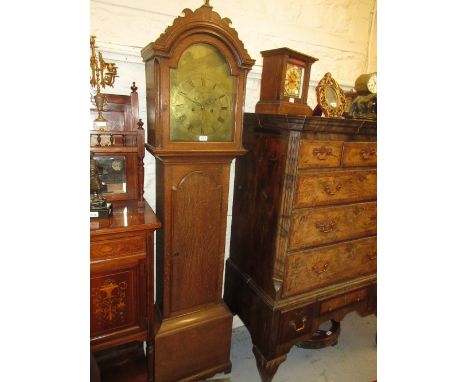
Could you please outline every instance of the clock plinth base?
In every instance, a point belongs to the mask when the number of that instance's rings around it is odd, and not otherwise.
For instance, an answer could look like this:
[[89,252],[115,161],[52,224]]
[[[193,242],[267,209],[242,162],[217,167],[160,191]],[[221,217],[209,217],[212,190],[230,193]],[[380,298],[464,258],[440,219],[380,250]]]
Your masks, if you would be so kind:
[[312,109],[308,105],[300,103],[285,102],[275,101],[260,101],[256,104],[255,111],[256,113],[267,114],[276,114],[289,115],[287,114],[298,116],[296,115],[312,116]]
[[233,315],[224,304],[218,304],[209,308],[205,308],[199,311],[175,317],[164,319],[156,312],[156,327],[160,326],[155,337],[155,382],[181,382],[198,381],[221,372],[229,373],[231,369],[230,354],[230,347]]

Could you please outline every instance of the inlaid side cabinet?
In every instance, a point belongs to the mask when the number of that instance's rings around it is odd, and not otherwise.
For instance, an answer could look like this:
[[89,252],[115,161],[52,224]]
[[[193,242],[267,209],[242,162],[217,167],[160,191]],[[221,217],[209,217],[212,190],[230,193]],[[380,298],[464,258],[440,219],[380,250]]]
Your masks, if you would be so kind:
[[[293,345],[297,344],[303,347],[317,347],[317,343],[329,344],[327,337],[339,327],[339,323],[349,311],[358,311],[362,316],[376,312],[377,259],[376,122],[370,121],[315,117],[301,117],[245,113],[243,143],[248,152],[246,156],[237,159],[234,192],[230,255],[226,267],[224,299],[234,314],[238,314],[250,332],[258,368],[263,382],[269,382]],[[331,330],[317,337],[319,325],[331,320]]]
[[[112,213],[109,217],[91,218],[90,223],[90,346],[100,368],[102,382],[134,381],[139,382],[153,381],[154,375],[154,233],[161,225],[159,220],[143,197],[143,160],[145,152],[144,141],[145,136],[141,121],[138,121],[138,107],[137,88],[133,85],[131,96],[106,94],[108,100],[104,117],[109,121],[107,130],[90,130],[90,150],[101,174],[102,185],[106,199],[112,203]],[[97,111],[91,110],[91,115],[94,119]],[[143,349],[143,342],[146,342],[146,357]]]

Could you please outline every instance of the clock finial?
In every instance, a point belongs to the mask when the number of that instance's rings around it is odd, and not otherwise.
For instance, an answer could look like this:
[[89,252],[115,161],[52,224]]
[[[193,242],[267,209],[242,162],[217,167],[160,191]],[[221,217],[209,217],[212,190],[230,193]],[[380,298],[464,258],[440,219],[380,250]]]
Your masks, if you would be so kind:
[[209,3],[210,0],[203,0],[205,1],[204,6],[211,7],[211,5]]

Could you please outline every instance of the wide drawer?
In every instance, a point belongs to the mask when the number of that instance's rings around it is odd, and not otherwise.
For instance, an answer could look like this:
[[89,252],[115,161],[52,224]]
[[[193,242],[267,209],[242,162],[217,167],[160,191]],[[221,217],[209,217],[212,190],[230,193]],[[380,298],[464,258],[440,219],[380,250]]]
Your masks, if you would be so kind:
[[364,166],[376,166],[377,162],[377,144],[374,142],[345,142],[343,150],[343,167]]
[[341,162],[342,142],[316,141],[304,139],[301,143],[298,166],[300,168],[312,168],[335,167],[339,167]]
[[302,307],[293,309],[288,311],[284,311],[281,313],[279,327],[279,342],[284,343],[294,339],[298,338],[307,334],[311,331],[313,325],[314,309],[318,305],[313,303]]
[[339,203],[346,203],[376,199],[377,193],[377,170],[359,170],[357,171],[346,171],[318,173],[299,174],[297,178],[296,189],[296,194],[294,207],[307,207]]
[[345,307],[349,305],[356,304],[362,302],[366,300],[368,291],[367,288],[347,293],[321,302],[320,307],[320,314],[323,314],[334,311],[341,308]]
[[107,258],[112,257],[142,253],[146,252],[146,240],[144,235],[134,235],[136,236],[122,237],[114,239],[96,241],[90,243],[90,251],[91,259]]
[[283,292],[284,297],[293,295],[348,279],[375,272],[377,268],[377,248],[376,237],[371,237],[305,251],[300,252],[288,255],[286,262],[284,287]]
[[345,240],[367,236],[376,235],[377,207],[376,202],[369,202],[336,207],[325,207],[295,210],[293,211],[291,219],[289,249],[293,250]]

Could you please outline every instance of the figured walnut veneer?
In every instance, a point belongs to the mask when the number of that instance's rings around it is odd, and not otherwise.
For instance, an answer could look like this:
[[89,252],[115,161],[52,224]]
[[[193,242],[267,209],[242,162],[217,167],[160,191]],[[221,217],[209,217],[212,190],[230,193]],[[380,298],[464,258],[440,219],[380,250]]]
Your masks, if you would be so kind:
[[251,334],[254,352],[262,381],[271,381],[280,363],[284,361],[291,346],[298,343],[303,347],[314,347],[335,342],[338,332],[330,333],[331,342],[326,334],[314,335],[322,322],[332,319],[336,328],[346,314],[354,310],[364,315],[376,312],[377,226],[376,179],[376,122],[314,117],[275,116],[263,114],[245,114],[243,142],[249,153],[236,161],[230,257],[227,261],[224,298],[231,310],[239,315]]

